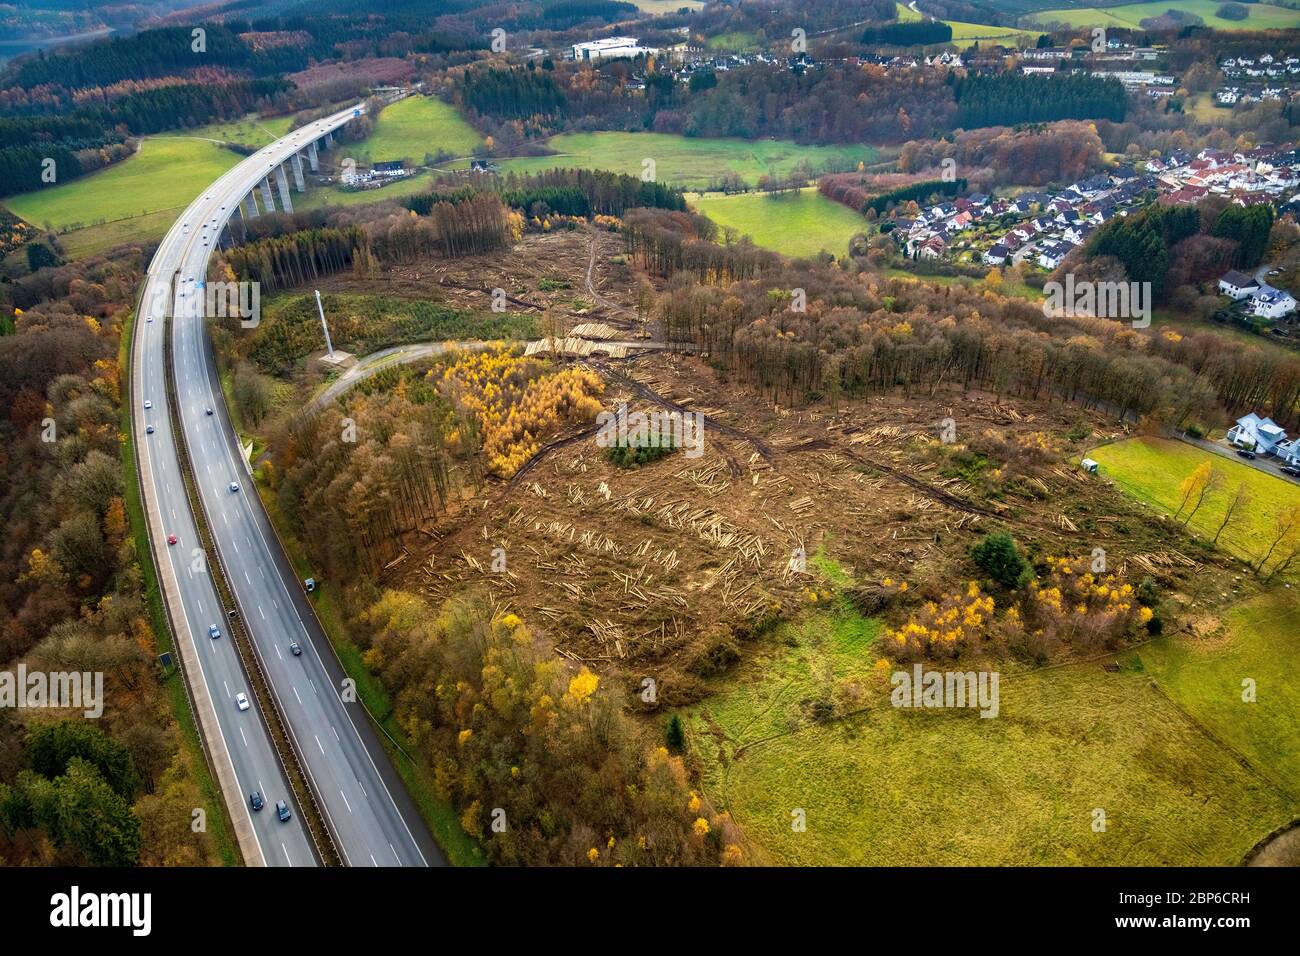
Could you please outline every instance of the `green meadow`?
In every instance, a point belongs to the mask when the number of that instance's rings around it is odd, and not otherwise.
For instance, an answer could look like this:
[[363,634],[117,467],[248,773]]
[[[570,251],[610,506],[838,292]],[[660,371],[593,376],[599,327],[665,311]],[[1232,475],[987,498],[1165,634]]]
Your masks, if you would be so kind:
[[1215,454],[1181,441],[1155,437],[1137,437],[1093,449],[1087,454],[1101,465],[1100,474],[1115,481],[1116,485],[1131,496],[1170,515],[1177,511],[1182,500],[1179,486],[1200,464],[1207,462],[1225,477],[1221,488],[1208,494],[1190,522],[1191,530],[1211,541],[1239,484],[1245,482],[1251,496],[1251,504],[1234,515],[1219,540],[1219,545],[1240,558],[1254,561],[1262,556],[1273,536],[1271,532],[1278,515],[1284,508],[1300,504],[1300,486],[1281,477],[1276,477],[1233,459]]
[[1216,11],[1222,4],[1221,0],[1180,0],[1176,4],[1163,0],[1155,2],[1137,3],[1103,7],[1087,7],[1046,10],[1032,14],[1027,20],[1039,23],[1062,22],[1074,27],[1112,27],[1139,28],[1141,19],[1159,16],[1171,8],[1201,17],[1207,26],[1224,31],[1291,29],[1300,26],[1300,11],[1263,3],[1248,3],[1249,16],[1243,20],[1227,20],[1217,16]]
[[654,160],[654,177],[661,182],[690,189],[702,189],[733,173],[753,185],[763,173],[787,174],[797,164],[806,160],[816,173],[828,167],[840,170],[855,168],[860,161],[869,165],[879,160],[880,150],[868,145],[828,146],[803,146],[789,141],[686,137],[674,134],[611,132],[560,134],[548,140],[556,155],[513,158],[499,161],[505,171],[536,172],[556,168],[594,168],[641,176],[647,160]]
[[143,140],[138,153],[106,169],[67,183],[12,197],[6,201],[9,208],[23,218],[39,226],[51,225],[57,232],[92,225],[122,223],[123,234],[130,230],[124,222],[167,210],[181,210],[216,179],[242,159],[237,154],[207,140],[172,136],[152,136]]
[[852,210],[823,196],[812,186],[794,193],[777,196],[753,193],[727,195],[711,194],[694,199],[693,204],[698,212],[707,216],[721,227],[733,229],[738,236],[749,236],[756,245],[793,257],[810,257],[825,249],[837,257],[846,254],[849,240],[856,234],[865,231],[867,222]]
[[482,138],[460,115],[454,107],[435,97],[423,96],[410,96],[384,108],[376,122],[374,132],[365,141],[344,147],[360,162],[367,163],[406,159],[417,165],[423,165],[426,154],[433,155],[443,152],[457,157],[469,155],[482,145]]
[[[974,711],[921,711],[891,707],[889,678],[873,669],[880,626],[837,597],[787,624],[719,684],[714,695],[683,712],[690,748],[702,764],[704,790],[741,826],[750,858],[761,864],[808,865],[1235,865],[1265,835],[1300,811],[1295,758],[1300,695],[1295,676],[1300,650],[1294,598],[1282,617],[1275,606],[1249,606],[1229,619],[1217,651],[1166,638],[1120,657],[1120,671],[1110,674],[1095,661],[1036,670],[1000,661],[999,715],[985,720]],[[1244,716],[1239,690],[1241,673],[1255,675],[1269,702]]]

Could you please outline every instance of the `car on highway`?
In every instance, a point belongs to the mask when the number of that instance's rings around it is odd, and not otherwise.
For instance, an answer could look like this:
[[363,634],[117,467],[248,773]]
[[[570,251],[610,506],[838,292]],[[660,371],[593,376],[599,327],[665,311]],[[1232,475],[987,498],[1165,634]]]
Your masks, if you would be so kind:
[[155,431],[155,425],[149,424],[146,428],[146,434],[153,434]]
[[213,409],[209,406],[205,408],[205,413],[208,417],[213,415]]
[[245,693],[241,692],[236,695],[236,702],[237,708],[241,711],[247,711],[251,705]]
[[264,800],[260,792],[255,790],[249,796],[250,805],[253,811],[260,811],[264,805]]
[[277,801],[276,806],[276,812],[278,817],[281,822],[288,822],[291,817],[291,813],[287,805],[284,801]]
[[168,535],[167,539],[168,545],[175,545],[177,542],[177,536],[173,533]]
[[292,654],[295,656],[301,656],[302,651],[301,647],[297,641],[291,641],[289,646]]
[[214,624],[209,626],[209,636],[213,639],[217,639],[221,637],[221,631],[217,625]]
[[241,489],[238,483],[234,481],[229,483],[229,489],[232,493],[236,493]]
[[144,410],[148,410],[152,409],[152,401],[147,399],[143,403]]
[[1249,460],[1255,460],[1258,456],[1253,452],[1239,448],[1235,453],[1240,457]]
[[148,314],[150,315],[147,315],[147,322],[152,322],[153,318],[152,314]]

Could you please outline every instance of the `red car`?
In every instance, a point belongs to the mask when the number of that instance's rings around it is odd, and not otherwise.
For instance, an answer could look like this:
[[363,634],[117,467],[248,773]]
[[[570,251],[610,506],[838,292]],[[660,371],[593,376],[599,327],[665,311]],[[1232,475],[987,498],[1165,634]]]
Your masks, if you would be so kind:
[[177,536],[173,533],[174,534],[169,534],[167,540],[169,545],[175,545],[177,542]]

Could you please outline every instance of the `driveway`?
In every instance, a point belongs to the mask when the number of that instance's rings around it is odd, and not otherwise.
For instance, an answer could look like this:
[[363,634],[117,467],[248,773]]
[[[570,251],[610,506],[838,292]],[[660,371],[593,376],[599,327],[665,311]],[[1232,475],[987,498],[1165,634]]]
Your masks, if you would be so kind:
[[1253,460],[1241,458],[1233,449],[1222,443],[1200,438],[1195,438],[1184,433],[1175,433],[1175,437],[1185,442],[1283,480],[1299,485],[1300,481],[1279,471],[1282,461],[1274,457],[1262,455]]

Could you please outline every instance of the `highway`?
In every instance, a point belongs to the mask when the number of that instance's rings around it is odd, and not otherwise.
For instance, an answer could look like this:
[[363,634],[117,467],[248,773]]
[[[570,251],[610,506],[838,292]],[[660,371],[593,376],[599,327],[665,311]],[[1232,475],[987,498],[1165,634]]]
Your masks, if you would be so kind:
[[[240,615],[250,635],[276,702],[345,865],[418,866],[445,863],[359,703],[342,698],[344,675],[258,499],[228,417],[204,323],[205,276],[210,254],[227,222],[246,196],[298,153],[359,113],[359,105],[293,131],[230,170],[189,206],[167,234],[150,265],[142,310],[155,318],[136,325],[140,397],[133,411],[146,499],[178,544],[154,547],[179,582],[181,608],[172,610],[175,625],[193,633],[204,681],[212,699],[247,814],[266,865],[318,864],[298,807],[288,824],[275,819],[274,801],[292,799],[257,707],[238,712],[231,698],[241,691],[251,694],[228,636],[209,640],[208,624],[227,625],[209,575],[189,566],[197,537],[167,416],[174,415],[189,449],[198,494]],[[170,309],[177,408],[167,408],[163,310]],[[249,810],[247,794],[258,788],[268,802],[260,813]],[[239,335],[238,318],[212,320],[232,323]],[[143,434],[148,424],[156,425],[154,434]]]

